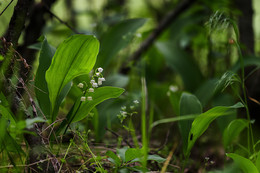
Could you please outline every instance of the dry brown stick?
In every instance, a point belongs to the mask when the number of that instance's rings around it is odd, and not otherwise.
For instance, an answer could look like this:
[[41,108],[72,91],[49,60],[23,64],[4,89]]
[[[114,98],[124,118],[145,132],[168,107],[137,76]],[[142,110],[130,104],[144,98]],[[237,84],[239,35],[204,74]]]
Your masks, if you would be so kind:
[[184,11],[190,7],[196,0],[184,0],[173,10],[161,20],[161,21],[155,29],[146,40],[142,42],[138,50],[135,51],[132,55],[129,60],[133,60],[135,61],[134,64],[139,59],[144,52],[148,50],[148,49],[160,35],[165,29],[169,27],[172,22],[173,21]]
[[168,166],[173,155],[175,150],[177,147],[177,143],[174,143],[172,148],[165,162],[164,163],[163,167],[160,173],[165,173]]

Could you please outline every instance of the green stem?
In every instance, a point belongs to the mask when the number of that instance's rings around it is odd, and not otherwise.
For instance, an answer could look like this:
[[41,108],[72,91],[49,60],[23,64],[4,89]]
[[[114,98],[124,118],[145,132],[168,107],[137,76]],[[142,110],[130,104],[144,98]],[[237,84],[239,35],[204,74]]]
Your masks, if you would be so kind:
[[73,142],[74,137],[70,142],[70,143],[63,158],[63,161],[58,171],[58,173],[60,173],[64,162],[66,157],[68,154],[70,148]]
[[151,104],[149,118],[149,128],[148,141],[150,140],[152,128],[152,124],[154,119],[154,103],[152,102]]
[[139,149],[139,146],[137,137],[135,132],[135,128],[133,124],[132,120],[130,117],[129,123],[130,133],[132,137],[134,144],[137,149]]
[[146,84],[145,79],[143,76],[141,80],[142,84],[142,113],[141,117],[142,127],[142,141],[144,156],[143,163],[143,167],[146,167],[147,163],[148,151],[148,143],[146,127],[146,94],[147,96],[146,89]]
[[100,163],[96,158],[95,154],[93,153],[88,145],[87,141],[83,138],[81,134],[79,132],[76,134],[78,134],[80,138],[84,141],[84,145],[86,148],[90,153],[96,164],[100,169],[102,172],[103,173],[102,165]]
[[[242,90],[244,98],[244,104],[246,111],[247,119],[249,122],[249,127],[247,131],[248,137],[248,141],[247,139],[248,145],[248,147],[249,155],[253,154],[251,152],[251,147],[253,151],[255,154],[254,146],[253,148],[254,143],[254,139],[253,134],[251,122],[249,110],[248,108],[247,97],[245,83],[245,76],[244,65],[244,61],[241,49],[240,50],[240,46],[238,42],[235,42],[238,50],[240,63],[241,69],[241,74],[242,72],[241,76]],[[250,140],[251,137],[251,142]]]

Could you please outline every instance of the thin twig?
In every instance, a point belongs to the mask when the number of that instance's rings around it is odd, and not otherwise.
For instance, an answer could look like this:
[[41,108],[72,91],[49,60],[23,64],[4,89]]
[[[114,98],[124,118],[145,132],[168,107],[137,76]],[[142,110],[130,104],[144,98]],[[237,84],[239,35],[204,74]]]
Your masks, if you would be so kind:
[[[47,161],[51,160],[55,158],[56,159],[55,157],[49,157],[51,158],[44,159],[30,164],[24,165],[14,165],[17,167],[30,167],[37,164],[42,163],[46,161]],[[6,166],[0,166],[0,169],[7,168],[12,168],[15,166],[13,165],[8,165]]]
[[167,132],[165,140],[162,146],[155,151],[157,153],[165,147],[168,142],[169,138],[170,130],[171,129],[173,128],[169,128]]
[[[165,173],[168,166],[170,162],[170,160],[171,160],[175,150],[177,147],[177,143],[174,143],[172,148],[165,162],[164,163],[163,167],[160,173]],[[174,166],[176,167],[180,169],[180,167]]]
[[111,133],[117,137],[122,137],[123,141],[131,148],[133,148],[133,146],[125,139],[121,136],[115,132],[111,130],[106,127],[105,130],[109,131]]
[[184,11],[190,7],[196,0],[183,0],[178,6],[162,19],[157,28],[155,28],[155,29],[146,40],[142,42],[138,50],[134,52],[132,56],[130,57],[130,61],[132,60],[136,61],[134,63],[135,65],[136,62],[141,56],[154,42],[161,34],[165,29],[169,27],[172,22],[173,21]]
[[14,0],[11,0],[8,4],[3,10],[0,15],[0,16],[4,13]]
[[58,20],[58,21],[66,26],[74,32],[74,33],[79,34],[80,34],[76,29],[71,26],[66,22],[61,19],[56,15],[52,12],[51,12],[49,8],[45,5],[44,7],[45,7],[48,13],[49,13]]

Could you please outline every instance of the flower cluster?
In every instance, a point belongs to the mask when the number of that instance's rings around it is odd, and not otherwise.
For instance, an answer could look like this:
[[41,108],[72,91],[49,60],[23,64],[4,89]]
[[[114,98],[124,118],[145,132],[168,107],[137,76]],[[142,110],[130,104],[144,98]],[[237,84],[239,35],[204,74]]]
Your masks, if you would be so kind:
[[117,115],[117,116],[119,119],[121,123],[128,117],[126,116],[130,116],[130,117],[135,114],[136,114],[138,113],[134,111],[135,107],[140,103],[138,102],[140,101],[137,100],[133,101],[134,104],[128,107],[131,109],[128,109],[130,111],[127,111],[127,108],[126,106],[122,106],[121,109],[120,114]]
[[179,86],[171,85],[170,84],[169,89],[167,92],[167,96],[170,96],[172,92],[173,93],[174,93],[178,91],[179,90],[178,87]]
[[102,85],[102,82],[106,81],[105,80],[105,79],[102,74],[103,70],[104,69],[100,67],[95,70],[95,74],[91,77],[90,84],[89,86],[84,80],[83,82],[78,84],[77,87],[81,88],[83,91],[83,95],[80,100],[83,102],[87,100],[89,101],[93,100],[92,95],[91,97],[91,93],[94,93],[95,89],[93,88],[97,88],[97,87]]
[[97,87],[102,85],[102,82],[106,81],[105,80],[105,79],[102,74],[103,70],[104,69],[100,67],[96,69],[95,72],[95,73],[92,77],[90,82],[92,86],[92,88],[97,88]]

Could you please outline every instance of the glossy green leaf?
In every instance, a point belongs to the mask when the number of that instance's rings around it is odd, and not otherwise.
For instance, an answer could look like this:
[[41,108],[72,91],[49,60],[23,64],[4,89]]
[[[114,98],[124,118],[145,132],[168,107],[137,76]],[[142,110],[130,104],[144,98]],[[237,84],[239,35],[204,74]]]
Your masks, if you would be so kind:
[[124,146],[126,147],[120,148],[117,149],[117,153],[120,158],[124,163],[125,161],[125,153],[128,149],[128,147]]
[[[230,94],[226,92],[222,93],[217,94],[212,101],[212,105],[213,107],[220,106],[231,106],[235,104],[236,102],[236,98]],[[235,109],[233,109],[228,116],[222,116],[217,118],[216,121],[218,126],[222,133],[223,134],[225,130],[231,121],[235,120],[237,116],[237,110]]]
[[83,102],[76,114],[74,119],[71,121],[74,122],[79,121],[86,117],[93,108],[100,103],[108,99],[115,98],[119,97],[124,91],[124,89],[115,87],[105,86],[106,87],[102,87],[95,89],[95,91],[92,97],[93,99],[94,100],[90,101]]
[[248,125],[249,124],[247,120],[243,119],[236,119],[232,121],[225,130],[223,136],[223,141],[225,149],[228,145],[230,145],[232,141],[237,138],[237,137]]
[[98,55],[97,64],[97,65],[102,67],[106,67],[120,50],[127,46],[133,38],[136,31],[139,28],[146,22],[146,19],[139,18],[141,19],[133,19],[125,20],[119,23],[113,27],[101,37],[101,39],[100,54]]
[[54,55],[56,49],[48,44],[47,40],[45,38],[42,44],[39,59],[39,65],[36,73],[35,80],[35,91],[36,97],[38,101],[40,107],[45,116],[48,117],[50,116],[50,106],[49,93],[46,80],[45,77],[46,72],[49,67],[51,63],[52,58]]
[[[148,155],[147,158],[147,160],[159,162],[157,163],[161,163],[165,161],[167,159],[162,158],[161,156],[155,155]],[[130,163],[137,162],[142,162],[140,161],[144,158],[139,158],[141,157],[137,158],[131,161]]]
[[151,160],[155,161],[159,163],[162,163],[167,160],[157,155],[148,155],[147,160]]
[[[99,43],[97,39],[93,36],[89,35],[74,35],[65,40],[58,48],[53,58],[50,66],[46,73],[46,79],[48,87],[49,92],[49,96],[51,104],[51,110],[53,111],[56,107],[60,107],[57,104],[57,100],[64,87],[73,79],[78,76],[89,73],[92,69],[96,61],[96,59],[99,49]],[[56,115],[52,115],[52,120],[56,119]]]
[[[69,92],[71,88],[73,83],[71,82],[69,82],[69,83],[65,85],[57,99],[56,104],[56,105],[60,105]],[[57,115],[57,114],[59,110],[59,106],[55,106],[53,111],[53,115]]]
[[107,159],[116,165],[119,166],[121,165],[121,161],[119,157],[113,152],[109,150],[109,151],[106,152],[106,156],[110,157]]
[[46,120],[41,117],[37,117],[28,119],[25,120],[26,126],[26,128],[30,129],[33,128],[35,123],[42,122],[46,122]]
[[128,162],[134,159],[139,158],[142,156],[142,151],[143,150],[134,148],[130,148],[126,150],[125,155],[125,162]]
[[[10,20],[12,16],[14,9],[15,6],[17,2],[17,0],[14,0],[6,10],[0,17],[0,37],[4,36],[5,33],[9,25]],[[0,7],[0,12],[2,12],[10,2],[10,1],[1,0]]]
[[[189,93],[184,92],[181,96],[180,103],[180,116],[184,116],[192,114],[201,114],[202,112],[202,107],[200,102],[197,98],[197,97]],[[184,121],[180,121],[178,122],[179,128],[181,134],[183,145],[184,153],[187,148],[188,142],[189,133],[191,128],[192,120],[188,120]]]
[[169,66],[171,68],[177,73],[180,75],[183,81],[185,88],[189,91],[194,91],[200,86],[202,81],[203,81],[203,77],[200,70],[198,66],[192,57],[192,56],[180,48],[178,46],[176,43],[168,42],[159,42],[155,45],[160,51],[165,58],[166,62]]
[[236,108],[240,108],[244,106],[239,102],[239,103],[236,104],[232,106],[218,106],[211,109],[206,112],[199,115],[199,116],[194,119],[189,135],[188,144],[187,150],[185,154],[188,157],[193,146],[196,141],[206,130],[212,121],[216,119],[218,117],[226,115],[229,115],[230,112],[229,111]]
[[104,87],[97,88],[92,96],[93,101],[89,101],[81,102],[79,97],[71,109],[69,113],[67,115],[66,120],[64,120],[57,131],[57,134],[61,132],[66,125],[68,127],[71,123],[79,121],[83,119],[88,116],[88,115],[93,108],[100,103],[108,99],[115,98],[119,97],[124,91],[124,89],[115,87],[106,86]]
[[198,114],[202,113],[202,106],[200,102],[196,96],[192,94],[184,92],[181,96],[180,103],[180,116],[192,114]]
[[227,153],[226,155],[234,160],[234,161],[239,167],[243,172],[244,173],[259,173],[259,172],[254,164],[250,160],[239,155],[234,153]]
[[257,155],[256,164],[255,164],[259,172],[260,172],[260,150]]

